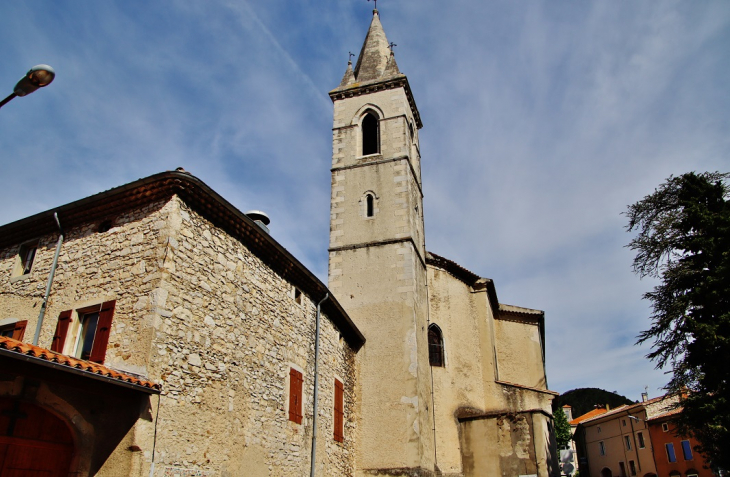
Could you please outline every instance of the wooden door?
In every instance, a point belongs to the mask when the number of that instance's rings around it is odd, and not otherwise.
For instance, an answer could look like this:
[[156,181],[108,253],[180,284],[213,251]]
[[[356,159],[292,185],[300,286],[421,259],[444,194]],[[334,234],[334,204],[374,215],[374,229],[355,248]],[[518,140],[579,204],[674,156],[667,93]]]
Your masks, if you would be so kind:
[[69,475],[70,466],[74,453],[73,437],[69,428],[62,420],[53,414],[31,403],[3,398],[0,402],[0,477],[65,477]]

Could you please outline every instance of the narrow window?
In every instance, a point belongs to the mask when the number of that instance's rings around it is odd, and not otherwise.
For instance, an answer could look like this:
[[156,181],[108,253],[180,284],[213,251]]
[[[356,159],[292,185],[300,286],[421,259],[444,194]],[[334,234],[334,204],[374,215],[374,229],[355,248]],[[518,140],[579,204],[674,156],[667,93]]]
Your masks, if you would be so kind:
[[624,436],[626,448],[627,451],[630,451],[631,449],[631,441],[629,436]]
[[294,300],[297,304],[301,304],[302,302],[302,292],[297,287],[293,287],[292,291],[292,295],[294,299]]
[[622,419],[622,425],[625,427],[627,424],[625,419]]
[[302,373],[290,367],[290,384],[289,407],[289,420],[301,425],[302,419]]
[[625,463],[623,462],[619,462],[620,473],[621,477],[627,477],[626,474]]
[[34,260],[36,254],[37,248],[38,243],[36,242],[21,245],[18,253],[19,261],[19,265],[16,271],[16,275],[25,275],[30,273],[33,266]]
[[684,459],[687,460],[692,460],[693,456],[691,446],[689,441],[687,440],[685,440],[681,441]]
[[645,444],[644,437],[642,432],[638,432],[637,436],[638,440],[638,444],[641,449],[645,448]]
[[444,367],[444,359],[443,340],[441,331],[437,325],[433,324],[428,327],[429,362],[431,366]]
[[629,464],[630,474],[633,476],[637,475],[635,463],[634,461],[629,461]]
[[669,428],[668,424],[666,423],[662,423],[662,428],[663,432],[668,432]]
[[374,198],[372,194],[367,194],[366,197],[366,217],[373,217],[374,213]]
[[343,383],[336,379],[335,380],[334,409],[334,438],[336,442],[344,442],[344,390]]
[[673,444],[672,443],[668,443],[664,445],[666,450],[668,461],[671,463],[676,462],[676,457]]
[[25,329],[27,324],[27,319],[22,321],[17,321],[17,322],[1,326],[0,327],[0,336],[11,338],[17,340],[22,340],[23,338]]
[[377,117],[372,112],[368,112],[363,119],[361,127],[362,131],[362,156],[376,154],[379,152],[379,123]]
[[602,431],[601,427],[599,425],[597,428],[597,433],[601,433]]
[[606,455],[606,451],[604,442],[600,440],[599,445],[599,452],[601,456],[605,456]]

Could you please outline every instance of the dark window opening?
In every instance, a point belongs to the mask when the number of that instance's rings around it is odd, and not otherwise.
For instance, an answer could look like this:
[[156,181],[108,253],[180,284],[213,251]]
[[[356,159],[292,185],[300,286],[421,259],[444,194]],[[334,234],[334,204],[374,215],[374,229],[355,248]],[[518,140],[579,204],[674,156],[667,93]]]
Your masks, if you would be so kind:
[[24,275],[30,273],[33,265],[36,252],[37,248],[37,242],[32,244],[26,244],[21,246],[19,252],[21,263],[21,275]]
[[379,122],[376,116],[371,113],[367,113],[362,121],[362,155],[366,155],[377,154],[379,151]]
[[98,233],[103,233],[109,231],[112,227],[112,221],[110,220],[104,220],[106,221],[101,222],[98,227]]
[[372,195],[367,193],[366,198],[366,217],[373,217],[374,213],[374,199]]
[[429,360],[431,366],[444,367],[444,349],[441,331],[438,326],[431,324],[428,329]]

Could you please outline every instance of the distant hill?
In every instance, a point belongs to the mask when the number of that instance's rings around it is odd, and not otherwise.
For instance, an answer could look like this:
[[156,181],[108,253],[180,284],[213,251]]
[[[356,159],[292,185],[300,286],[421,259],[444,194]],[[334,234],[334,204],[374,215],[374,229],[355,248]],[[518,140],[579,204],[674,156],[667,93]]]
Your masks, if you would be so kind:
[[571,406],[573,418],[576,418],[594,409],[596,405],[603,405],[608,404],[612,409],[625,404],[633,404],[635,403],[624,396],[611,392],[596,388],[578,388],[562,394],[554,399],[552,406],[554,410],[567,404]]

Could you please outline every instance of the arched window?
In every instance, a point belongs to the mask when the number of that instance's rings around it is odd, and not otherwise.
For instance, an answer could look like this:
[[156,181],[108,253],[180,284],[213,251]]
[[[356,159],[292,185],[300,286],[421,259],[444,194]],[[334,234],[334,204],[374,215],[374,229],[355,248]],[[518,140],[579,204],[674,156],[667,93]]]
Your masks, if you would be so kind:
[[372,194],[367,194],[366,196],[365,213],[366,217],[373,217],[374,213],[374,198]]
[[379,122],[374,113],[368,112],[363,119],[361,124],[362,134],[362,155],[370,155],[379,153]]
[[430,365],[433,366],[444,367],[444,352],[443,339],[441,331],[437,325],[431,324],[428,329],[429,360]]

